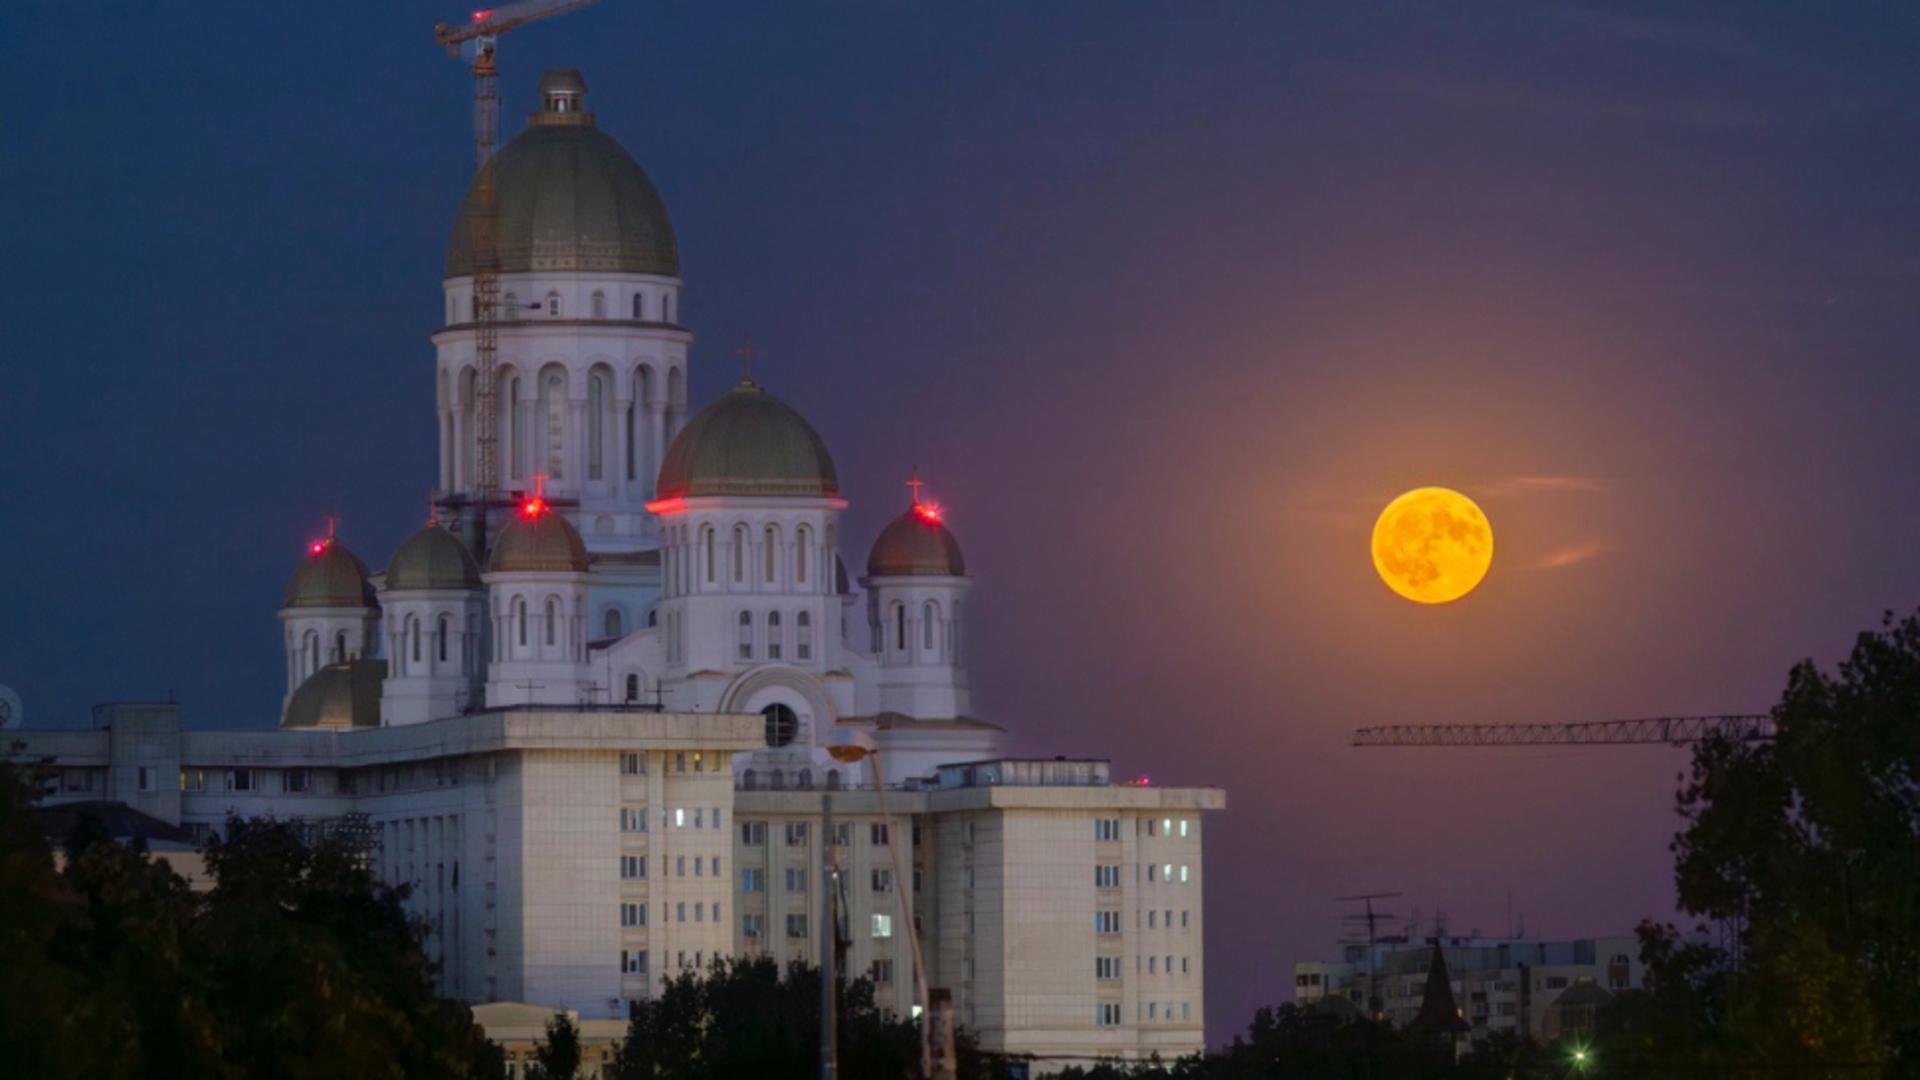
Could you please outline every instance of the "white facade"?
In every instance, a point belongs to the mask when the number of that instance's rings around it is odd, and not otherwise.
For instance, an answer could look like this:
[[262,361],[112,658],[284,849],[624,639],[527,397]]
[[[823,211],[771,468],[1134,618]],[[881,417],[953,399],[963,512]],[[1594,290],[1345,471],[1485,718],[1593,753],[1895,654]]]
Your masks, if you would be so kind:
[[[206,835],[234,814],[367,824],[373,865],[385,880],[408,883],[445,991],[476,1002],[516,1000],[615,1018],[676,972],[736,953],[817,959],[822,860],[831,852],[842,871],[853,938],[849,969],[874,976],[883,1002],[904,1014],[916,999],[907,925],[918,926],[928,985],[951,990],[960,1019],[990,1048],[1049,1057],[1177,1055],[1201,1049],[1204,1018],[1201,813],[1225,805],[1220,791],[1112,784],[1104,762],[1006,760],[999,727],[974,717],[962,617],[971,581],[938,514],[916,502],[939,562],[870,560],[864,603],[842,566],[841,495],[825,445],[801,419],[747,380],[695,417],[685,394],[691,336],[678,322],[678,274],[566,267],[613,251],[677,266],[677,251],[648,254],[640,238],[594,236],[590,223],[548,230],[567,239],[502,274],[497,447],[504,490],[541,493],[562,525],[513,549],[503,538],[515,515],[473,490],[478,447],[472,277],[449,275],[437,351],[440,515],[471,556],[414,565],[404,587],[374,589],[400,575],[369,573],[332,536],[310,549],[282,608],[290,683],[282,730],[181,731],[169,707],[109,707],[92,730],[18,732],[23,753],[55,759],[63,798],[113,798]],[[572,112],[529,132],[586,141],[616,171],[638,167]],[[364,655],[386,664],[375,703],[334,664]],[[840,765],[826,747],[856,732],[878,751],[864,762]],[[844,845],[821,833],[829,800]],[[447,541],[433,523],[415,540]],[[310,682],[297,718],[287,705]]]

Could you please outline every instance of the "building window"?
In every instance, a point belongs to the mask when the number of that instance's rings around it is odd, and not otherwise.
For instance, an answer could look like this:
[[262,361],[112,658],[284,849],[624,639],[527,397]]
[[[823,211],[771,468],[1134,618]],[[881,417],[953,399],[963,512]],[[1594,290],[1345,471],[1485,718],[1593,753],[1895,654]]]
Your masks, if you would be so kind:
[[793,742],[797,735],[799,723],[797,713],[789,706],[777,703],[765,707],[762,712],[765,718],[764,731],[766,745],[771,748],[785,747]]
[[547,313],[549,317],[559,317],[561,310],[560,297],[557,292],[551,292],[547,295],[546,302]]
[[290,793],[303,793],[309,791],[309,771],[304,768],[295,768],[284,771],[284,786],[286,791]]
[[671,294],[663,294],[661,303],[662,321],[667,322],[672,322],[671,309]]
[[1103,910],[1095,912],[1096,933],[1103,935],[1112,935],[1121,933],[1120,912]]
[[620,906],[620,925],[624,928],[634,928],[644,925],[644,917],[645,905],[634,902],[623,902]]
[[786,891],[790,893],[803,893],[807,892],[808,871],[803,868],[787,868],[785,872]]
[[1096,957],[1096,978],[1105,981],[1117,980],[1121,977],[1120,970],[1120,959],[1116,957]]
[[885,823],[872,823],[870,827],[870,845],[875,846],[888,846],[890,842],[890,826]]
[[623,619],[619,608],[610,608],[604,613],[603,626],[604,636],[608,638],[617,638],[623,636]]
[[777,610],[767,613],[767,656],[769,660],[778,660],[782,658],[782,644],[781,615]]
[[519,646],[524,647],[527,643],[527,605],[524,597],[516,597],[514,602],[517,642]]
[[151,792],[155,790],[156,783],[154,767],[140,766],[137,770],[137,789],[141,792]]
[[639,698],[639,678],[637,674],[627,674],[624,681],[625,695],[625,701],[629,703],[637,702]]
[[681,923],[686,922],[687,907],[685,901],[675,903],[675,921]]
[[759,868],[743,868],[741,872],[742,889],[744,893],[764,892],[764,870]]
[[640,320],[644,318],[644,295],[640,293],[635,293],[632,298],[631,309],[631,317],[636,320]]
[[1183,929],[1188,928],[1189,926],[1190,910],[1182,910],[1180,922]]
[[625,880],[642,880],[647,877],[646,868],[646,856],[624,855],[620,857],[621,878]]
[[807,567],[810,557],[810,530],[803,525],[796,529],[795,561],[794,568],[796,584],[805,585],[807,581]]
[[417,664],[421,662],[420,624],[417,618],[410,616],[407,621],[408,643],[411,662]]
[[804,914],[787,914],[786,919],[786,937],[796,939],[804,939],[808,937],[808,916]]
[[450,621],[447,615],[443,614],[438,617],[436,629],[436,639],[437,661],[443,664],[447,662],[449,653]]
[[606,297],[603,292],[595,291],[591,298],[591,309],[592,317],[596,319],[606,319]]
[[787,822],[784,827],[784,841],[787,846],[800,846],[807,844],[808,834],[808,826],[806,822]]
[[623,775],[642,775],[642,755],[636,752],[623,752],[620,757],[621,764],[620,770]]
[[197,792],[205,790],[205,770],[182,768],[180,772],[180,787],[183,792]]
[[888,984],[892,982],[893,964],[891,959],[880,958],[873,961],[870,968],[870,975],[871,981],[877,984]]
[[1095,818],[1095,840],[1100,841],[1118,841],[1120,837],[1120,819]]
[[621,831],[627,833],[643,833],[647,831],[646,824],[647,816],[644,808],[624,807],[620,812]]
[[876,914],[871,915],[871,936],[876,939],[888,939],[892,937],[892,916],[888,914]]
[[748,534],[744,526],[736,526],[733,531],[732,542],[732,580],[736,583],[744,582],[744,570],[748,541]]
[[810,661],[812,657],[812,633],[810,613],[806,611],[801,611],[796,614],[797,641],[796,646],[796,658],[801,661]]
[[1100,1003],[1096,1009],[1096,1026],[1116,1026],[1120,1024],[1121,1005],[1117,1003]]
[[834,823],[831,835],[831,845],[839,847],[851,847],[851,823]]
[[923,610],[923,650],[931,654],[935,649],[935,630],[938,620],[938,608],[933,602],[927,602]]
[[892,870],[884,868],[874,868],[871,872],[871,879],[872,891],[876,893],[889,893],[893,891]]
[[895,618],[895,626],[896,650],[902,652],[907,649],[906,625],[904,604],[895,604],[893,609]]
[[737,648],[738,658],[742,660],[751,660],[753,656],[753,630],[751,612],[742,611],[738,614],[737,623],[738,628],[737,641]]
[[231,792],[243,792],[255,790],[253,773],[251,769],[242,768],[228,770],[226,789]]
[[648,971],[648,950],[621,950],[621,969],[623,974],[632,975],[645,975]]
[[343,631],[336,634],[333,657],[335,663],[343,662],[348,659],[348,641],[347,634]]
[[558,619],[557,604],[553,598],[548,598],[544,605],[545,637],[545,645],[550,646],[556,645],[556,634]]
[[761,846],[765,845],[766,822],[744,822],[740,824],[742,846]]
[[1120,888],[1120,867],[1116,865],[1109,865],[1104,864],[1095,866],[1096,888]]

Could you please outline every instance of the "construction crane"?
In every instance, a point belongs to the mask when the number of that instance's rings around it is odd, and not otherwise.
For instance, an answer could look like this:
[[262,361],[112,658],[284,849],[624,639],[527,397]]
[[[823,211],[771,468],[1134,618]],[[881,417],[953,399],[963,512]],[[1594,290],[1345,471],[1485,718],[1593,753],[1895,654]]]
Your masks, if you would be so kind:
[[1719,737],[1745,742],[1768,740],[1775,736],[1774,718],[1766,714],[1731,714],[1727,715],[1666,717],[1588,722],[1531,724],[1463,724],[1399,725],[1359,728],[1351,734],[1352,747],[1471,747],[1658,744],[1681,745]]
[[476,172],[469,228],[471,240],[476,363],[475,424],[478,458],[474,475],[469,478],[469,493],[480,508],[476,543],[486,543],[486,506],[499,495],[496,367],[498,347],[499,263],[496,229],[498,212],[494,176],[488,166],[498,144],[498,99],[497,38],[511,30],[585,7],[595,0],[525,0],[519,3],[473,11],[469,21],[459,24],[435,24],[435,40],[457,58],[471,42],[474,83],[473,135]]

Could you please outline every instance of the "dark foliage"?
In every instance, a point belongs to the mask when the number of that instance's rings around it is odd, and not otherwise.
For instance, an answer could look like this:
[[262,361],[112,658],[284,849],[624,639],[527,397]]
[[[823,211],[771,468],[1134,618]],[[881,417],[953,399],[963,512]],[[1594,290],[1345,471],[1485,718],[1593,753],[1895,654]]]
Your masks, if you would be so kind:
[[17,1075],[39,1077],[377,1077],[493,1077],[502,1074],[500,1054],[482,1038],[466,1007],[433,996],[429,967],[394,889],[378,884],[348,851],[331,844],[308,845],[289,824],[236,820],[206,852],[214,889],[197,895],[164,866],[83,826],[64,844],[65,866],[58,872],[31,810],[31,785],[11,766],[0,766],[0,983],[0,1056]]

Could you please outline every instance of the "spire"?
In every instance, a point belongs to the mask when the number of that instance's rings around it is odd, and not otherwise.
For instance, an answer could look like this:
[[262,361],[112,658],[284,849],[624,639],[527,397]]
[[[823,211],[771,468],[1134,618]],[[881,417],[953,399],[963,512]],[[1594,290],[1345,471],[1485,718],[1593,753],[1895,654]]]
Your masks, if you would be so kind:
[[1461,1017],[1451,990],[1449,974],[1439,939],[1435,938],[1420,1011],[1407,1027],[1410,1032],[1439,1035],[1451,1035],[1468,1030],[1469,1026]]

